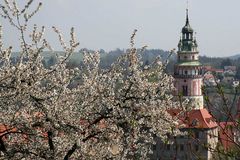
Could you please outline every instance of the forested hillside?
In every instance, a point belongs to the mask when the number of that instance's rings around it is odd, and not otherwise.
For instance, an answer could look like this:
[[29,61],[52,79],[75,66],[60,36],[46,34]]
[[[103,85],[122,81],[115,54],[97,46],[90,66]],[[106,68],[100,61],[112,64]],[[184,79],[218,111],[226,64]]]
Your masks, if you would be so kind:
[[[149,64],[153,62],[153,61],[156,57],[160,57],[162,61],[166,61],[168,58],[169,62],[169,63],[167,68],[170,73],[171,71],[172,73],[174,64],[176,61],[176,55],[174,54],[170,56],[170,52],[159,49],[145,49],[141,54],[143,64]],[[228,57],[214,57],[200,56],[200,62],[204,65],[211,65],[212,67],[220,69],[226,66],[232,65],[237,66],[238,70],[240,70],[240,57],[239,59],[237,55],[236,56]],[[102,49],[99,50],[101,57],[101,62],[100,64],[102,68],[107,68],[121,55],[129,51],[127,50],[118,48],[116,49],[108,52]],[[77,52],[73,53],[73,56],[72,54],[68,63],[68,67],[72,68],[80,66],[82,62],[83,52],[93,52],[95,51],[91,50],[84,48]],[[43,56],[44,56],[43,62],[46,67],[49,67],[53,65],[57,62],[57,55],[61,55],[64,53],[60,51],[58,52],[43,52]],[[17,61],[18,53],[14,53],[12,58],[12,62],[16,62]]]

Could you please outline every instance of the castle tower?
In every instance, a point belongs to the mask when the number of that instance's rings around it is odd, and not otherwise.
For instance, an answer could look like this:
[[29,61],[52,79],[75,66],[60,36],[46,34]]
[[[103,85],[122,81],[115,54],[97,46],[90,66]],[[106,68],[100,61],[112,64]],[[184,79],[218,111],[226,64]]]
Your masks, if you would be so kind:
[[[193,35],[194,32],[190,25],[188,15],[188,9],[187,12],[186,19],[186,23],[182,30],[182,35],[179,42],[177,55],[178,57],[178,61],[174,67],[174,74],[176,91],[175,93],[176,97],[185,98],[189,99],[191,101],[187,104],[192,107],[185,111],[181,110],[181,106],[177,109],[169,109],[167,112],[173,117],[177,118],[179,130],[185,133],[187,132],[188,134],[184,136],[180,135],[174,136],[169,136],[169,143],[164,142],[161,138],[156,137],[156,144],[153,148],[153,154],[151,158],[152,160],[160,159],[165,160],[174,159],[185,160],[192,159],[190,160],[204,159],[208,160],[213,159],[213,154],[212,149],[215,149],[218,143],[218,125],[215,120],[205,107],[204,109],[203,98],[201,88],[203,84],[202,66],[199,62],[199,53],[197,48],[198,46],[195,38]],[[206,146],[209,146],[211,149],[207,149]]]
[[203,84],[203,78],[202,65],[199,61],[199,53],[197,47],[198,47],[196,39],[193,34],[194,32],[189,23],[188,10],[187,8],[186,13],[186,23],[184,27],[182,29],[182,33],[178,46],[178,51],[177,53],[178,61],[174,68],[174,74],[176,91],[175,95],[178,96],[182,97],[183,99],[188,98],[190,101],[189,106],[190,104],[193,109],[202,109],[203,107],[203,97],[201,88]]

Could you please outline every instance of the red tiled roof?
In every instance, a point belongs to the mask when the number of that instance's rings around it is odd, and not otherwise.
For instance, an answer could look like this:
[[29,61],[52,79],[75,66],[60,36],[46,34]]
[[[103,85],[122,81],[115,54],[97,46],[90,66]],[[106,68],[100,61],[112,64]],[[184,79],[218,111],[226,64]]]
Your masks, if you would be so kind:
[[176,115],[179,120],[179,124],[180,126],[183,125],[183,128],[203,128],[201,129],[210,128],[214,128],[218,126],[217,124],[210,113],[209,113],[207,109],[203,108],[205,109],[192,110],[187,112],[180,112],[182,111],[178,109],[170,110],[168,111],[170,115],[174,116],[175,117]]
[[212,66],[205,65],[203,68],[205,69],[203,70],[208,70],[212,69]]
[[214,72],[223,73],[225,71],[223,69],[219,69],[206,67],[204,68],[206,72],[209,71]]

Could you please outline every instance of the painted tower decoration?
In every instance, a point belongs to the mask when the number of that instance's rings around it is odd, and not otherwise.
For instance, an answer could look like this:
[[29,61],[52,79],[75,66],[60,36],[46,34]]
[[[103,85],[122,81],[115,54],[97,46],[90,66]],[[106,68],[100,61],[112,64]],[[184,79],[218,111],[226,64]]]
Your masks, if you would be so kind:
[[192,105],[193,109],[202,109],[203,107],[203,98],[201,89],[203,82],[202,69],[202,65],[199,61],[199,53],[197,48],[198,46],[196,39],[193,34],[194,34],[194,32],[189,23],[188,13],[187,9],[186,16],[186,23],[184,27],[182,29],[182,35],[179,42],[178,47],[177,58],[178,56],[178,62],[175,66],[174,71],[175,84],[176,90],[176,96],[181,96],[184,98],[188,98],[190,101],[189,105]]

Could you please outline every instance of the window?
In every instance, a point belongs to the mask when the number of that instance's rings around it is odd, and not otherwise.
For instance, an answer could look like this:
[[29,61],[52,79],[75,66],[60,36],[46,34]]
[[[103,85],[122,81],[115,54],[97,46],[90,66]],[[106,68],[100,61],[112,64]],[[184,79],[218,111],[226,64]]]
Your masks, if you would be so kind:
[[195,70],[192,70],[192,75],[195,75]]
[[213,138],[212,134],[210,132],[209,137],[210,139]]
[[195,138],[199,138],[199,132],[195,132]]
[[184,151],[184,145],[182,144],[180,144],[180,151]]
[[195,145],[195,150],[196,152],[199,151],[199,146],[197,145]]
[[185,61],[187,58],[187,56],[184,56]]
[[182,70],[180,68],[179,73],[181,76],[182,74]]
[[182,86],[183,92],[183,96],[188,96],[188,87],[186,86]]
[[194,60],[194,56],[192,56],[192,60]]
[[188,73],[188,71],[186,69],[184,73],[185,73],[186,76]]

